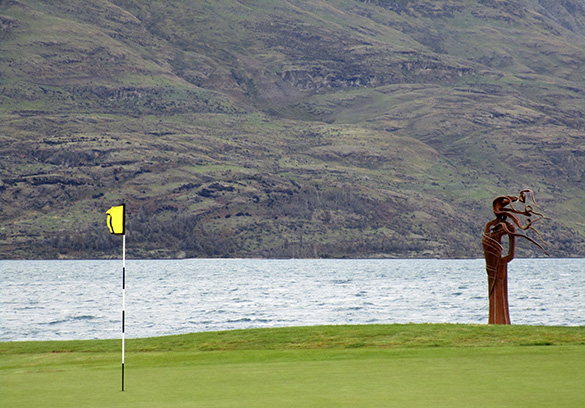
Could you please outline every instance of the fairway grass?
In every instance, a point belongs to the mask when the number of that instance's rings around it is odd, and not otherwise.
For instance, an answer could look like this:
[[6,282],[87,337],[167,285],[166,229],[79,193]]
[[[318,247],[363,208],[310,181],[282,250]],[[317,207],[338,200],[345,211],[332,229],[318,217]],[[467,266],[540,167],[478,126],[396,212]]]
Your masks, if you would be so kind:
[[0,343],[0,406],[7,407],[406,407],[585,407],[585,327],[486,326],[409,324],[401,325],[327,326],[240,330],[127,340],[126,367],[126,391],[121,392],[120,341],[20,342]]

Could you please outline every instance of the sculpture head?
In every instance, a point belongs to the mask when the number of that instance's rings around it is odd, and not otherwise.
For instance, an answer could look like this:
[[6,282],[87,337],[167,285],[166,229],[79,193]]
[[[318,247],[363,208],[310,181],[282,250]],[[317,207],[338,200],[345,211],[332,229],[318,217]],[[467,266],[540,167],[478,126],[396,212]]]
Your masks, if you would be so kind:
[[[540,220],[545,218],[543,214],[535,210],[535,207],[540,208],[534,199],[533,190],[525,189],[519,192],[518,196],[499,196],[494,199],[492,206],[494,214],[497,220],[501,223],[503,228],[509,230],[505,225],[508,219],[512,221],[514,225],[524,231],[531,230],[535,232],[541,242],[545,243],[540,234],[532,225]],[[515,233],[515,231],[508,231],[509,234],[525,238],[532,242],[546,252],[542,245],[526,235]],[[530,204],[526,203],[530,198]]]

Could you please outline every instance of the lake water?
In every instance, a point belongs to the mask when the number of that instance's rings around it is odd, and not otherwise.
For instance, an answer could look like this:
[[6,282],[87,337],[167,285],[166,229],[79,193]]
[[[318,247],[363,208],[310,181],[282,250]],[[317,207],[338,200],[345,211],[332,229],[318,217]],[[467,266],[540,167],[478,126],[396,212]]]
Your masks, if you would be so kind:
[[[332,324],[441,323],[486,324],[488,312],[487,283],[484,260],[268,260],[246,259],[188,259],[184,260],[128,260],[126,266],[126,336],[130,338],[208,331],[250,328]],[[89,260],[85,261],[0,261],[0,341],[120,338],[121,334],[122,261]],[[509,299],[512,324],[585,326],[585,259],[515,259],[509,265]]]

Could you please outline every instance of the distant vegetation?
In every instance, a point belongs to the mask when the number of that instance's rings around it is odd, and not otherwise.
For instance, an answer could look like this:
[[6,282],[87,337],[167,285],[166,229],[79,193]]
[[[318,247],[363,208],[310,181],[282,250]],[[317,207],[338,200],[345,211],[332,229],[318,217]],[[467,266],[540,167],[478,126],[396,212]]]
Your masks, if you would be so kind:
[[[529,187],[550,219],[538,225],[552,257],[585,256],[585,115],[585,4],[578,0],[443,0],[430,2],[416,0],[218,1],[52,0],[0,0],[0,258],[74,258],[117,257],[120,237],[110,236],[105,226],[105,210],[124,201],[128,209],[128,251],[130,257],[481,257],[481,228],[491,217],[491,199]],[[521,242],[517,256],[540,256],[537,248]]]

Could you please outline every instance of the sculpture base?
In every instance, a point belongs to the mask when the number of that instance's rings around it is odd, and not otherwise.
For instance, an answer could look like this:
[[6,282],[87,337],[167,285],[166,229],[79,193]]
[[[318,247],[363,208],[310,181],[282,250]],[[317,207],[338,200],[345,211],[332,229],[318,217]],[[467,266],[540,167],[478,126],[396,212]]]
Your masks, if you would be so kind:
[[507,278],[507,264],[500,264],[497,271],[496,275],[492,277],[488,277],[489,289],[489,315],[488,324],[503,324],[507,325],[511,324],[510,319],[508,301]]

